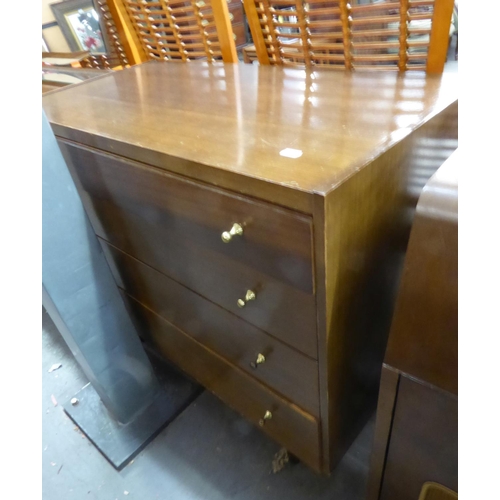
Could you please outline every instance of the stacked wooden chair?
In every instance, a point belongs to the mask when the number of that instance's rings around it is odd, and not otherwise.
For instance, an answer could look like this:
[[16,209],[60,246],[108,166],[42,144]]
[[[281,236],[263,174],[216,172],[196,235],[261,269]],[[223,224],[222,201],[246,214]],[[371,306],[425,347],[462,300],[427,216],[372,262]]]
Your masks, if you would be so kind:
[[101,53],[92,53],[89,51],[84,51],[68,53],[42,53],[42,59],[64,59],[73,60],[77,57],[79,67],[90,69],[104,69],[108,70],[112,69],[123,68],[130,64],[125,49],[127,41],[123,42],[119,34],[113,17],[110,12],[107,0],[93,0],[93,4],[95,9],[101,18],[101,29],[102,35],[106,42],[107,52],[103,54]]
[[202,59],[209,61],[237,62],[238,61],[228,8],[226,0],[99,0],[106,2],[123,41],[127,45],[131,63],[138,63],[153,59],[163,61],[188,61]]
[[353,70],[425,70],[429,72],[442,72],[446,58],[453,7],[453,0],[386,0],[358,3],[341,0],[243,0],[253,39],[257,58],[260,64],[277,64],[298,66],[327,66],[333,68]]

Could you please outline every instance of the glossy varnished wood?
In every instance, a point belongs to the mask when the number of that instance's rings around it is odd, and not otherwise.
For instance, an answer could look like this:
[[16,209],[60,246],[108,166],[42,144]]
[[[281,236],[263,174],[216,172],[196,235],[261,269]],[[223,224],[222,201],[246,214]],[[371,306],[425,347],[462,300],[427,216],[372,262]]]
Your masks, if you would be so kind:
[[[246,199],[162,172],[149,169],[106,155],[60,143],[61,149],[68,165],[74,172],[81,189],[85,193],[84,200],[97,234],[117,247],[190,288],[303,352],[313,358],[317,358],[317,338],[315,326],[315,302],[313,294],[311,222],[307,217],[295,215],[273,206]],[[223,243],[220,233],[231,228],[233,222],[246,223],[243,236],[237,236],[229,243]],[[237,302],[249,288],[256,293],[256,299],[243,308],[238,307]]]
[[[106,85],[87,83],[76,94],[69,89],[44,97],[45,107],[97,234],[121,250],[150,266],[231,313],[318,361],[319,399],[319,449],[310,434],[303,434],[299,458],[311,464],[311,453],[319,452],[315,462],[327,474],[333,469],[375,407],[378,385],[400,271],[416,204],[423,185],[457,146],[457,112],[456,75],[339,73],[326,70],[302,70],[246,65],[148,64],[110,76]],[[250,210],[262,205],[278,235],[246,240],[256,253],[248,253],[243,238],[226,246],[220,241],[220,231],[230,229],[232,216],[220,228],[214,220],[228,214],[242,199]],[[188,218],[178,214],[187,190],[176,189],[169,209],[168,188],[161,179],[178,179],[218,195],[200,204],[189,200]],[[236,302],[251,280],[266,284],[259,296],[268,295],[260,311],[256,302],[238,311]],[[239,373],[278,398],[291,395],[237,367]],[[308,228],[312,237],[312,255],[305,253],[305,236],[295,241],[295,228]],[[298,270],[303,278],[306,260],[313,268],[313,277],[304,281],[282,274]],[[143,319],[154,336],[163,338],[161,322]],[[298,258],[299,265],[279,266],[286,255]],[[267,430],[286,447],[286,437],[270,426]],[[235,200],[217,213],[220,193],[223,199]],[[226,393],[225,400],[245,398],[245,389],[239,395]],[[169,356],[168,340],[163,339],[162,350]],[[229,368],[239,364],[226,353]],[[208,212],[216,218],[206,222]],[[187,372],[197,368],[183,365]],[[248,409],[237,406],[246,416]]]
[[412,500],[418,497],[424,483],[430,481],[439,483],[454,491],[458,490],[458,399],[444,391],[424,385],[413,379],[402,376],[400,381],[393,419],[389,444],[385,461],[384,479],[380,492],[380,500]]
[[[113,263],[112,270],[119,287],[138,301],[229,361],[313,415],[319,417],[319,398],[317,362],[290,348],[242,320],[144,264],[113,247],[101,240],[102,245],[109,262]],[[259,354],[265,355],[265,362],[256,367],[252,365]]]
[[[49,95],[43,98],[44,109],[57,135],[192,177],[306,212],[312,212],[310,193],[326,194],[355,173],[369,161],[391,147],[431,117],[456,100],[456,75],[446,74],[426,78],[419,73],[402,76],[390,73],[342,73],[326,70],[302,70],[246,65],[211,65],[207,63],[165,64],[151,62],[112,74],[108,79],[87,84],[76,92],[69,89],[56,99]],[[300,158],[290,158],[279,154],[286,148],[300,150]]]
[[237,368],[184,333],[128,296],[123,296],[137,323],[139,330],[166,358],[171,360],[233,408],[257,425],[267,411],[272,412],[272,419],[267,421],[261,429],[289,449],[315,470],[321,470],[321,455],[319,447],[319,429],[316,419],[285,401]]
[[426,68],[429,73],[441,73],[444,69],[448,51],[450,38],[450,20],[452,17],[455,3],[454,0],[434,1],[434,18],[432,26],[432,30],[430,36],[431,42],[428,55]]
[[406,263],[402,277],[401,289],[404,293],[399,294],[384,362],[401,371],[454,394],[458,394],[458,225],[458,151],[441,167],[423,191],[418,206],[406,257]]
[[49,84],[43,83],[42,81],[42,94],[46,93],[47,92],[53,91],[65,86],[64,84],[55,84],[52,82]]

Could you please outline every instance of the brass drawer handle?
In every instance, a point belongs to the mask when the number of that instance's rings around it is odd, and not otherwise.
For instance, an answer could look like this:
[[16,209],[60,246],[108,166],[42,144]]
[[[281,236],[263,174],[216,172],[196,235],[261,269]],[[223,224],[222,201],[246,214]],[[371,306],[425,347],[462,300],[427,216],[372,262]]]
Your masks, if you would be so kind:
[[231,241],[233,237],[233,236],[237,235],[239,236],[243,235],[243,228],[240,224],[236,223],[235,222],[230,230],[231,231],[224,231],[221,236],[223,242],[227,243]]
[[265,422],[268,420],[272,419],[272,414],[270,411],[266,411],[263,418],[259,420],[259,426],[264,426]]
[[244,299],[238,299],[237,303],[238,307],[243,308],[248,302],[256,299],[256,294],[251,290],[247,290],[246,294]]
[[259,366],[257,365],[263,364],[266,360],[265,356],[263,354],[259,353],[255,361],[250,363],[250,366],[254,369],[255,369]]

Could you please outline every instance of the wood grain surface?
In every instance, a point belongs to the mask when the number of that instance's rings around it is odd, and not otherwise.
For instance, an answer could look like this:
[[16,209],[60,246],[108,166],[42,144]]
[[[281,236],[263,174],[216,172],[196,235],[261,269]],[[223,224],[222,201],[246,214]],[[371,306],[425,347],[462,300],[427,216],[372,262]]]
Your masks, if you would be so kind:
[[[348,73],[325,70],[307,70],[239,64],[215,65],[201,62],[164,64],[152,62],[114,73],[104,80],[89,82],[73,92],[70,88],[56,98],[50,95],[43,97],[43,106],[56,135],[190,176],[235,189],[233,174],[239,174],[238,190],[269,199],[268,189],[262,189],[262,181],[285,187],[280,193],[272,192],[272,201],[299,209],[311,210],[301,193],[328,193],[367,163],[398,142],[434,115],[457,99],[457,74],[431,76],[419,73],[400,75],[389,73]],[[279,153],[287,149],[297,150],[302,156],[293,159]],[[255,180],[248,187],[245,178]]]
[[[113,263],[112,270],[118,285],[136,300],[167,320],[201,343],[302,408],[313,415],[319,418],[319,398],[317,362],[290,348],[242,320],[137,260],[122,252],[101,240],[102,246],[108,261]],[[259,353],[265,357],[265,362],[259,365],[254,364]]]

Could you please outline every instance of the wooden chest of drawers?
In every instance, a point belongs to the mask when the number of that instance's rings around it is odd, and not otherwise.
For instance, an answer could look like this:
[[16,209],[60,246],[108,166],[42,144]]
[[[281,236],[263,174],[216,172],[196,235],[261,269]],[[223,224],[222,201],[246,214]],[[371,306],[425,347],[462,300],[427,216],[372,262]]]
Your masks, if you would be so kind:
[[328,473],[341,458],[374,409],[395,289],[416,201],[422,185],[456,147],[457,131],[456,76],[379,73],[354,74],[244,65],[172,64],[152,62],[44,96],[43,105],[118,285],[144,339],[315,470]]
[[245,22],[244,9],[241,0],[228,0],[229,16],[230,19],[236,46],[239,48],[243,46],[247,43],[247,38]]

